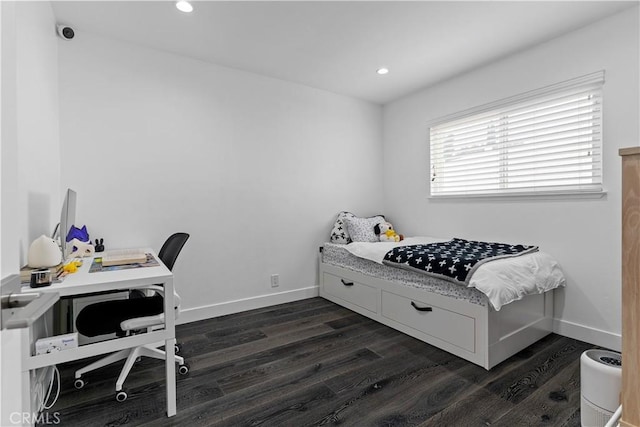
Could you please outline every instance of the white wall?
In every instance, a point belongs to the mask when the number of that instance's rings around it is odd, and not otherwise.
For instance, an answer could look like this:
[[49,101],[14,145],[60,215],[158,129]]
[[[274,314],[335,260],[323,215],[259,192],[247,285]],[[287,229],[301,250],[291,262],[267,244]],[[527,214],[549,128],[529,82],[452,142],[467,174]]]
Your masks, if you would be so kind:
[[[2,2],[0,6],[2,22],[1,113],[2,136],[0,156],[2,160],[1,211],[1,263],[0,278],[18,272],[20,266],[26,263],[27,249],[32,240],[42,234],[50,234],[59,214],[60,204],[60,151],[58,121],[58,82],[57,46],[55,20],[50,2]],[[11,414],[21,409],[19,382],[19,341],[11,331],[0,331],[0,384],[0,425],[9,425],[21,414]]]
[[1,197],[0,210],[1,219],[0,226],[0,277],[3,278],[9,274],[17,272],[19,267],[19,236],[18,229],[15,225],[21,217],[19,210],[15,208],[18,204],[18,157],[16,101],[17,93],[16,37],[15,30],[15,6],[13,2],[0,2],[1,23],[0,28],[1,45],[0,78],[0,138]]
[[50,235],[58,220],[60,207],[60,152],[58,120],[58,89],[57,42],[55,20],[50,2],[21,2],[4,6],[15,10],[3,25],[3,35],[7,35],[2,52],[3,85],[2,106],[3,110],[2,149],[2,277],[18,271],[19,267],[27,262],[26,256],[29,245],[34,239],[42,234]]
[[[183,299],[184,321],[315,295],[317,247],[326,240],[338,211],[345,209],[364,215],[378,212],[383,202],[380,193],[382,182],[381,107],[335,94],[103,38],[79,31],[72,42],[59,42],[61,135],[63,164],[62,183],[78,191],[78,223],[87,225],[92,238],[103,237],[107,248],[151,245],[157,250],[168,235],[177,230],[192,234],[175,268],[176,286]],[[280,287],[270,288],[270,274],[280,274]]]
[[[634,8],[587,27],[386,105],[384,109],[384,160],[385,212],[394,218],[399,233],[465,237],[469,238],[535,244],[558,259],[567,277],[567,288],[556,293],[556,332],[619,350],[621,325],[620,312],[621,259],[620,253],[621,197],[619,148],[639,145],[639,55],[638,8]],[[428,122],[452,113],[596,71],[606,69],[604,92],[604,183],[608,193],[604,199],[596,200],[458,201],[434,201],[428,199]]]
[[60,150],[58,104],[58,58],[56,24],[50,2],[23,2],[16,4],[18,73],[17,78],[18,92],[17,105],[19,159],[19,204],[26,209],[21,217],[20,225],[22,265],[27,264],[26,253],[31,242],[42,234],[50,235],[55,225],[59,220],[61,199],[60,178]]

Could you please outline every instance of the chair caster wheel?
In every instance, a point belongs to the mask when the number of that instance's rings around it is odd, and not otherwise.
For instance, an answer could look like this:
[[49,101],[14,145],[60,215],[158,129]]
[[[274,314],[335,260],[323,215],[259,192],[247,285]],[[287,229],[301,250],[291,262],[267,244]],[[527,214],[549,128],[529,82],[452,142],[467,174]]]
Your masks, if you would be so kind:
[[83,388],[85,386],[85,382],[81,379],[76,379],[74,382],[74,387],[79,390]]
[[119,391],[116,395],[116,400],[119,402],[124,402],[127,398],[128,396],[126,392],[124,391]]
[[182,375],[185,375],[189,373],[189,366],[186,364],[182,365],[181,364],[178,368],[178,373]]
[[181,352],[182,348],[183,347],[179,344],[177,342],[174,346],[174,350],[175,354],[179,354]]

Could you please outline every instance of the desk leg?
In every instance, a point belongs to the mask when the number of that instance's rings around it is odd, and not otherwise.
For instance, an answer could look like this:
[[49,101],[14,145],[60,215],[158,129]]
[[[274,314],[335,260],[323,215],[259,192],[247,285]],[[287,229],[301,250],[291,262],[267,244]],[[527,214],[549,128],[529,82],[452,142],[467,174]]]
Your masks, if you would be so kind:
[[175,347],[176,342],[175,335],[174,291],[173,278],[168,278],[164,285],[165,291],[164,303],[165,321],[165,329],[169,334],[169,338],[165,340],[165,351],[166,357],[165,361],[166,371],[167,415],[169,417],[173,416],[177,413],[176,400],[176,390]]
[[175,357],[175,347],[176,341],[174,337],[165,341],[166,362],[166,382],[167,404],[167,416],[170,417],[175,415],[177,411],[176,406],[176,373],[174,355]]
[[30,372],[25,366],[31,351],[28,329],[20,329],[0,330],[0,337],[0,367],[2,378],[0,387],[2,398],[0,402],[0,426],[34,426],[34,418],[31,414],[35,409],[31,407],[31,393]]

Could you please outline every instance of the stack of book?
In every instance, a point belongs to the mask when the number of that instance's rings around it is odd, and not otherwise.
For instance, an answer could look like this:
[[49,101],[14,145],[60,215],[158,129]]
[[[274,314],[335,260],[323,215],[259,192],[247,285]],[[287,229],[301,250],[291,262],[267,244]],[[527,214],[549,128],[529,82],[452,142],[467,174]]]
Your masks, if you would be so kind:
[[[31,272],[38,270],[44,270],[40,268],[34,268],[27,266],[25,266],[20,269],[20,279],[22,284],[29,284],[31,279]],[[63,275],[63,264],[61,263],[57,265],[49,268],[48,269],[51,274],[52,281],[53,283],[62,281]]]
[[144,263],[148,260],[145,251],[142,249],[135,248],[133,249],[110,250],[102,254],[102,267],[133,264]]

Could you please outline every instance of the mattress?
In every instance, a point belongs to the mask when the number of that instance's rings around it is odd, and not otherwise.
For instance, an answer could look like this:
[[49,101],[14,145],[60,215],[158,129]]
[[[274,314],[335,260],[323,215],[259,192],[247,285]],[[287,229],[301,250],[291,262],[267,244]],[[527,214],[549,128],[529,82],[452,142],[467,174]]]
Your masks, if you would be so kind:
[[428,237],[410,237],[401,242],[379,242],[375,243],[357,242],[346,245],[326,243],[323,258],[327,263],[347,268],[361,273],[409,286],[418,287],[437,294],[457,299],[465,300],[478,305],[489,305],[498,311],[505,305],[529,295],[540,294],[565,285],[565,278],[556,260],[548,254],[538,251],[515,257],[497,259],[480,265],[469,280],[468,286],[415,271],[383,264],[383,258],[390,249],[399,246],[447,241],[440,238]]
[[344,244],[325,243],[322,253],[322,259],[324,263],[344,268],[364,274],[406,286],[418,288],[440,295],[460,300],[464,300],[484,307],[489,303],[487,297],[477,289],[462,286],[445,280],[406,270],[388,266],[366,259],[358,257],[346,250]]

